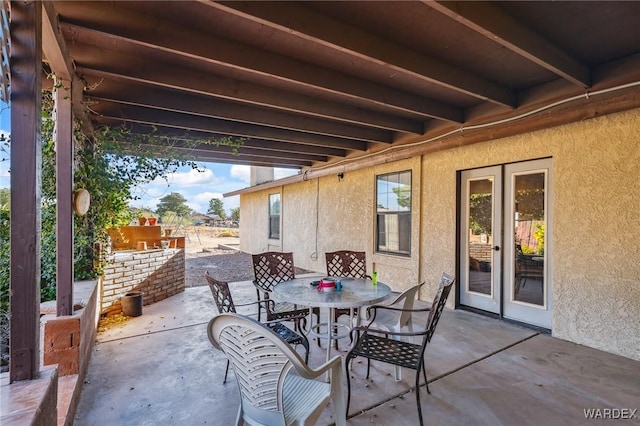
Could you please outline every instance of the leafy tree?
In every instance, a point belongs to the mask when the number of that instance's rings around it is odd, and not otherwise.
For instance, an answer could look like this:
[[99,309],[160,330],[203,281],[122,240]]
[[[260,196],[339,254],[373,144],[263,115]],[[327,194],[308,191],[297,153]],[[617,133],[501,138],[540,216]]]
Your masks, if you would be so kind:
[[398,206],[407,209],[411,208],[411,189],[409,185],[400,185],[392,188],[392,192],[393,191],[397,197]]
[[234,221],[239,222],[240,218],[240,207],[236,207],[236,208],[231,209],[231,219]]
[[186,204],[186,199],[181,194],[176,192],[173,192],[160,199],[156,212],[160,217],[164,217],[165,213],[170,211],[173,212],[179,216],[185,216],[191,214],[191,210]]
[[224,205],[222,200],[218,198],[212,198],[209,202],[209,207],[207,211],[208,214],[212,214],[216,215],[221,219],[226,219],[227,217],[226,213],[224,209]]
[[8,188],[0,188],[0,206],[10,206],[10,189]]

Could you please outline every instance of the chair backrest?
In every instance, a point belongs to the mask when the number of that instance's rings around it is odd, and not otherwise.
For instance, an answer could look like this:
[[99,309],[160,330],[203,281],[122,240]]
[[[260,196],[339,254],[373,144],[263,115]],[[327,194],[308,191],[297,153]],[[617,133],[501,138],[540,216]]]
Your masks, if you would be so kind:
[[341,251],[329,252],[325,253],[327,273],[328,276],[362,278],[366,277],[366,252],[347,251]]
[[225,313],[235,313],[236,311],[231,294],[228,283],[224,281],[220,281],[213,278],[207,270],[205,276],[220,314]]
[[453,284],[455,282],[455,278],[445,273],[443,273],[441,277],[438,289],[435,296],[428,316],[426,329],[427,331],[423,347],[430,341],[435,331],[436,326],[444,309],[447,299]]
[[209,322],[208,331],[208,337],[212,344],[226,354],[234,370],[239,387],[243,414],[263,424],[276,425],[285,424],[283,406],[283,393],[284,381],[287,374],[294,366],[292,362],[304,363],[298,354],[274,332],[253,319],[239,314],[222,314],[215,317]]
[[407,311],[413,309],[415,300],[418,293],[420,289],[425,283],[425,281],[406,290],[397,297],[392,304],[398,303],[404,300],[402,308],[404,310],[399,317],[399,321],[397,327],[401,328],[407,326],[410,322],[412,318],[411,312]]
[[265,252],[258,254],[252,255],[254,274],[254,284],[262,289],[266,292],[271,292],[276,284],[295,278],[295,273],[293,259],[293,253],[277,252]]

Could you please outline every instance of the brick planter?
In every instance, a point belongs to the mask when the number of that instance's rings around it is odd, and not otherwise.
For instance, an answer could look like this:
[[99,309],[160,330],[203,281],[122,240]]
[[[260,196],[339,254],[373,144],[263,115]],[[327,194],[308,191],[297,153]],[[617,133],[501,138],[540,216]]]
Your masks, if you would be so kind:
[[144,305],[149,305],[184,291],[185,287],[185,252],[181,247],[174,249],[153,249],[155,250],[116,252],[111,255],[104,271],[102,294],[101,314],[109,316],[118,314],[122,311],[120,299],[126,294],[136,290],[142,292]]

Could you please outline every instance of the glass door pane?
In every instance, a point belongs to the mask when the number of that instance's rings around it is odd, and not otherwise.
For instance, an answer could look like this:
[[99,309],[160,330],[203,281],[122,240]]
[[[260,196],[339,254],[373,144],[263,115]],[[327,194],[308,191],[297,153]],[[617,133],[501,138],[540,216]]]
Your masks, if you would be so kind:
[[501,168],[498,166],[466,171],[461,173],[461,215],[460,232],[461,236],[460,249],[460,304],[499,314],[502,291],[500,286],[501,278],[501,259],[499,249],[501,242],[502,200],[501,190]]
[[505,182],[505,199],[504,222],[505,236],[503,255],[505,267],[503,285],[503,313],[504,317],[550,329],[552,320],[552,304],[551,291],[552,287],[550,258],[552,247],[550,236],[551,212],[552,200],[550,188],[552,183],[552,159],[544,159],[506,165],[504,170]]
[[468,216],[468,247],[469,259],[468,272],[469,276],[468,285],[468,291],[492,296],[493,289],[491,275],[492,267],[493,237],[492,227],[493,211],[493,179],[489,178],[470,180],[469,185],[468,203],[469,207]]
[[545,231],[546,227],[545,218],[545,172],[539,172],[530,174],[514,175],[514,227],[513,231],[515,248],[514,269],[514,282],[512,300],[531,304],[544,305],[545,297],[544,268]]

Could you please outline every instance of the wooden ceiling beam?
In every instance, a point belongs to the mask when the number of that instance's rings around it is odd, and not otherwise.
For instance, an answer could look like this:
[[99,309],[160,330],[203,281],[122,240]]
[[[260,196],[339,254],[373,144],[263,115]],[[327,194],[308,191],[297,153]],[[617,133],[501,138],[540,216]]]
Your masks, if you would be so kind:
[[[289,168],[293,167],[298,168],[311,166],[314,162],[306,160],[297,160],[272,156],[252,155],[225,153],[205,150],[201,151],[182,151],[182,159],[194,161],[229,163],[247,165],[260,165],[270,167],[285,167]],[[171,151],[156,145],[141,144],[138,149],[132,149],[132,147],[127,145],[122,145],[123,150],[122,153],[129,155],[138,155],[143,154],[148,155],[152,155],[159,158],[175,158]]]
[[[244,146],[237,148],[237,153],[234,153],[232,148],[228,146],[213,146],[200,144],[199,147],[189,147],[188,144],[175,144],[170,146],[170,150],[174,150],[180,154],[188,154],[201,157],[204,156],[212,156],[220,154],[227,154],[242,157],[262,157],[272,159],[283,159],[294,160],[300,162],[325,162],[329,159],[325,156],[303,154],[287,152],[279,152],[271,150],[252,148],[248,148]],[[143,144],[139,144],[142,149],[146,147],[154,147],[157,149],[165,149],[168,147],[155,144]]]
[[245,123],[333,136],[376,142],[390,142],[394,139],[391,131],[352,125],[344,123],[283,112],[226,101],[213,98],[177,92],[159,88],[152,91],[145,90],[139,85],[135,85],[112,81],[102,83],[88,94],[88,104],[94,104],[103,101],[107,101],[136,106],[147,107],[169,111],[178,112]]
[[[209,142],[209,144],[195,144],[196,148],[202,149],[206,146],[211,146],[220,136],[209,132],[199,131],[186,131],[170,127],[146,125],[137,123],[127,123],[126,126],[131,132],[143,135],[154,135],[162,138],[166,138],[168,144],[187,142],[191,142],[200,140]],[[285,152],[298,153],[316,155],[331,157],[346,157],[347,151],[342,149],[312,145],[304,145],[293,143],[262,139],[243,138],[243,142],[242,146],[246,147]],[[118,120],[101,117],[97,119],[98,123],[98,127],[102,125],[117,127],[123,125],[122,121]]]
[[[127,50],[127,46],[134,45],[237,70],[263,78],[267,78],[304,90],[309,89],[388,109],[456,122],[461,122],[463,118],[461,110],[452,106],[355,77],[314,64],[308,63],[219,37],[184,27],[163,31],[156,28],[151,29],[155,18],[131,11],[120,16],[116,23],[100,29],[90,28],[94,23],[88,22],[83,26],[76,24],[64,24],[66,30],[85,42],[92,44],[104,43],[103,46],[110,45],[119,50]],[[141,24],[142,20],[152,21]]]
[[369,33],[354,26],[318,13],[301,3],[281,2],[213,2],[206,0],[199,0],[203,4],[243,18],[314,43],[320,48],[330,49],[349,54],[377,65],[387,67],[396,72],[400,72],[439,86],[483,100],[511,107],[516,107],[516,95],[507,88],[422,53],[414,51],[380,36]]
[[364,151],[368,147],[366,142],[351,139],[337,138],[282,129],[264,127],[248,124],[232,122],[216,119],[145,108],[112,103],[102,102],[101,104],[92,106],[92,110],[96,113],[109,118],[118,119],[123,121],[153,125],[160,125],[187,130],[197,130],[219,134],[260,139],[266,139],[303,144],[325,146],[344,149]]
[[[165,69],[158,63],[151,63],[143,58],[118,52],[104,50],[102,55],[91,55],[92,46],[75,44],[73,50],[78,57],[77,69],[80,74],[113,80],[134,82],[239,102],[278,110],[348,123],[413,133],[419,129],[415,126],[416,121],[384,113],[285,91],[278,89],[167,64]],[[83,49],[87,54],[82,54]]]
[[64,81],[71,85],[71,93],[72,109],[75,117],[81,121],[82,130],[87,134],[92,134],[92,126],[88,115],[82,103],[82,92],[84,85],[77,76],[67,48],[65,40],[59,26],[58,19],[58,15],[55,10],[52,2],[43,2],[42,11],[42,50],[43,56],[58,80]]
[[554,73],[580,87],[587,88],[591,86],[591,77],[589,68],[573,58],[568,54],[546,39],[523,25],[494,5],[489,2],[467,1],[442,1],[422,0],[427,5],[493,41],[534,63]]

